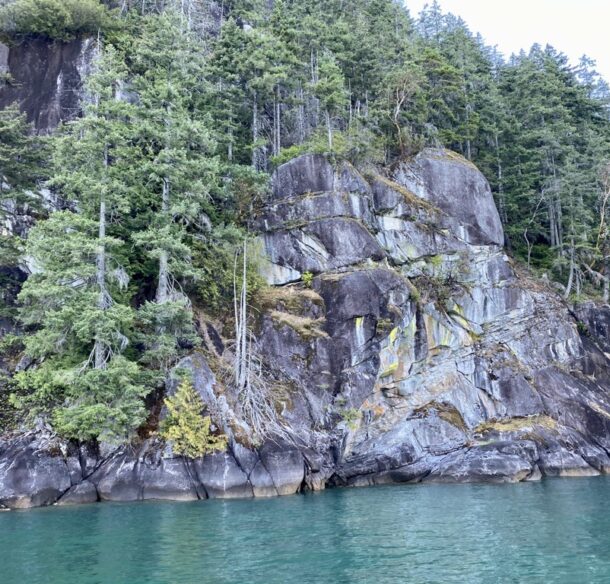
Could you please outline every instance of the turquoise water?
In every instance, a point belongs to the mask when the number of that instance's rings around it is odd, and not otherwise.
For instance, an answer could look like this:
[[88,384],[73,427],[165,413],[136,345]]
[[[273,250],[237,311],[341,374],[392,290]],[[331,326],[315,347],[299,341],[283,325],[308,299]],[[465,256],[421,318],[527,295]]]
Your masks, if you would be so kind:
[[515,485],[412,485],[358,489],[336,489],[317,494],[265,500],[212,501],[184,503],[102,504],[69,508],[51,508],[0,514],[0,584],[44,584],[293,583],[495,583],[610,583],[610,477],[583,479],[559,479]]

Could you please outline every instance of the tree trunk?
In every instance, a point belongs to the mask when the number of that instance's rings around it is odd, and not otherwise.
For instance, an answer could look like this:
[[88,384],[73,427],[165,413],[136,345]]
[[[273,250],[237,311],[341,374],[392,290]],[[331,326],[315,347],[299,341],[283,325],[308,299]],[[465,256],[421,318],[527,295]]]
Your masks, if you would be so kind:
[[274,118],[273,145],[272,152],[274,156],[278,156],[280,152],[281,148],[281,114],[280,93],[279,86],[276,86],[276,90],[274,96],[274,102],[273,106],[274,110]]
[[[108,307],[108,292],[106,286],[106,251],[105,246],[106,224],[106,205],[104,196],[102,196],[99,209],[98,243],[96,257],[96,281],[98,288],[98,308],[105,311]],[[94,346],[94,367],[101,370],[105,365],[105,348],[103,342],[97,337]]]
[[570,295],[574,282],[575,272],[574,241],[572,236],[570,243],[571,244],[570,249],[570,265],[568,281],[564,295],[564,299],[568,299]]
[[[160,255],[159,264],[158,286],[155,300],[157,304],[163,304],[167,302],[169,297],[169,280],[168,257],[168,253],[166,250],[162,250]],[[163,215],[167,218],[169,215],[170,193],[170,184],[169,180],[166,176],[163,180],[162,203],[162,209]]]
[[329,151],[331,151],[332,153],[333,145],[333,137],[330,112],[327,108],[325,111],[326,124],[327,126],[328,141]]
[[257,144],[258,140],[258,109],[257,96],[254,92],[253,97],[252,129],[253,146],[252,155],[252,166],[255,170],[259,170],[259,165],[258,148]]
[[[106,209],[105,190],[103,190],[100,199],[98,223],[98,243],[96,253],[96,281],[98,288],[98,308],[103,311],[107,309],[110,304],[108,291],[106,285],[106,250],[105,246],[106,228]],[[106,348],[101,340],[96,336],[94,347],[94,368],[99,369],[104,368],[106,360]],[[104,145],[104,167],[106,171],[109,164],[108,145]]]
[[299,102],[297,120],[297,127],[298,143],[301,144],[305,141],[305,115],[304,94],[302,86],[299,81],[298,100]]

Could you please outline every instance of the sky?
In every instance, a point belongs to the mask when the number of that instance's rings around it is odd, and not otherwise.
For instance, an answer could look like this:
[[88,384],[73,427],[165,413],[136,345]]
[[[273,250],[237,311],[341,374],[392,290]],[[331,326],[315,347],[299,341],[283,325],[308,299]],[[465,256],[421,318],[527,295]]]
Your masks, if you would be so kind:
[[[543,46],[548,43],[567,55],[575,65],[584,53],[597,62],[597,71],[610,83],[610,0],[438,0],[444,12],[450,12],[463,18],[473,33],[479,32],[490,46],[497,45],[499,50],[507,56],[522,49],[527,49],[536,42]],[[432,0],[403,0],[412,16],[416,17],[423,6]]]

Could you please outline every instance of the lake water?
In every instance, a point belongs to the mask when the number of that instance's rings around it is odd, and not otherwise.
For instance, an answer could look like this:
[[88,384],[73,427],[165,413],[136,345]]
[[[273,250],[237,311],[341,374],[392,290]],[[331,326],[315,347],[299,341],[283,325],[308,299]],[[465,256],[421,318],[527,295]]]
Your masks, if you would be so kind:
[[411,485],[358,489],[338,489],[316,494],[264,500],[209,501],[182,503],[101,504],[69,508],[50,508],[0,514],[0,584],[145,584],[234,583],[243,584],[410,583],[610,583],[610,477],[581,479],[558,479],[512,485]]

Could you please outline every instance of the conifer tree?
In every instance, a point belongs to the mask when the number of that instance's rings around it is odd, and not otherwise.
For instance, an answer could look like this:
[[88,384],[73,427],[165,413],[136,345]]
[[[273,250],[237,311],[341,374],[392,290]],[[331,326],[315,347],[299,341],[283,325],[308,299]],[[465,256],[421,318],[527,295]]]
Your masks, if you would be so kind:
[[227,443],[226,437],[222,435],[214,435],[211,430],[211,417],[203,415],[205,405],[199,395],[195,390],[191,382],[185,379],[180,384],[175,394],[165,399],[165,405],[168,411],[168,416],[163,422],[161,428],[161,436],[171,442],[175,453],[190,458],[197,458],[209,453],[226,449]]
[[51,183],[65,197],[74,201],[79,212],[57,212],[31,230],[26,250],[33,259],[36,271],[25,284],[21,293],[23,323],[36,330],[26,341],[27,353],[43,362],[41,366],[22,375],[20,381],[22,388],[31,394],[22,405],[32,407],[32,413],[51,413],[55,428],[67,437],[85,440],[94,437],[116,440],[125,439],[142,423],[145,413],[142,399],[148,391],[136,365],[124,357],[132,332],[133,312],[125,291],[128,281],[121,251],[123,242],[107,233],[109,217],[118,222],[129,209],[129,191],[125,186],[125,176],[133,154],[126,136],[133,107],[116,97],[126,77],[126,68],[116,51],[109,47],[98,58],[95,71],[87,85],[92,99],[86,104],[84,117],[71,124],[57,140],[54,177]]
[[327,130],[328,144],[329,151],[333,151],[333,118],[345,108],[347,104],[347,95],[345,91],[343,75],[333,55],[328,52],[321,54],[318,65],[318,78],[313,87],[313,93],[320,101],[321,106],[324,112],[325,121]]
[[158,264],[155,299],[142,307],[141,316],[151,335],[145,342],[149,349],[145,360],[167,371],[176,355],[178,339],[192,338],[192,318],[188,299],[181,289],[178,278],[194,277],[187,237],[188,233],[205,231],[209,227],[208,210],[219,171],[214,153],[216,145],[210,127],[210,119],[202,108],[207,97],[201,48],[195,39],[182,25],[179,15],[169,10],[162,15],[146,17],[142,35],[134,46],[134,73],[133,86],[139,97],[136,124],[141,152],[141,178],[147,186],[147,196],[152,213],[151,224],[147,230],[134,234],[134,241],[148,250],[148,256]]

